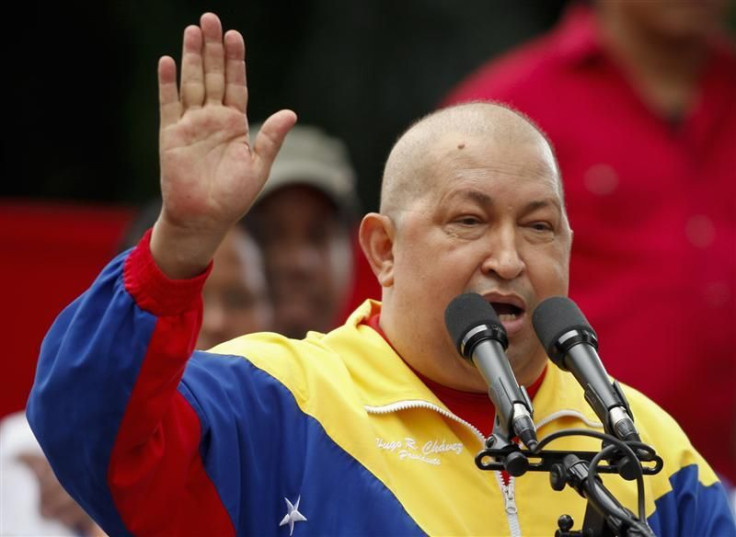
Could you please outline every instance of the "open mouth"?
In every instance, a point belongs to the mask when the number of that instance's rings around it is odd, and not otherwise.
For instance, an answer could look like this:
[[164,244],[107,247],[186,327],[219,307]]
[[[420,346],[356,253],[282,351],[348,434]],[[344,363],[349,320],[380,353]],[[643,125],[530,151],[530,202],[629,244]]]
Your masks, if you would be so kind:
[[495,302],[491,302],[491,305],[495,311],[499,318],[501,322],[507,321],[507,322],[516,320],[523,314],[523,310],[520,308],[512,304]]

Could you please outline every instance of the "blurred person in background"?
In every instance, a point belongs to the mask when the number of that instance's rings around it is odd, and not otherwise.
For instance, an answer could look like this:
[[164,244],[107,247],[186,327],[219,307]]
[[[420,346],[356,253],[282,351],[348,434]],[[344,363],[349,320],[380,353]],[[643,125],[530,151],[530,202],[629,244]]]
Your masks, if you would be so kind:
[[[314,125],[296,125],[288,134],[269,174],[269,179],[246,218],[246,222],[263,251],[274,313],[274,330],[291,338],[302,338],[310,330],[326,332],[340,324],[348,313],[366,298],[374,298],[379,295],[378,286],[357,244],[356,235],[359,204],[355,188],[356,177],[345,144]],[[251,127],[255,137],[261,125],[257,124]]]
[[[20,411],[9,415],[0,421],[0,536],[78,536],[95,537],[105,534],[63,488],[54,474],[28,424],[24,412]],[[232,227],[215,253],[211,272],[203,290],[203,319],[196,345],[198,349],[207,349],[243,334],[272,330],[273,310],[269,300],[262,258],[259,248],[244,226]],[[136,244],[156,220],[161,209],[161,199],[155,199],[144,205],[126,231],[118,247],[119,251],[126,250]]]
[[[203,290],[204,307],[202,325],[199,334],[196,348],[206,350],[222,342],[244,334],[273,330],[273,309],[268,296],[267,280],[262,252],[243,222],[241,224],[232,228],[216,251],[211,272]],[[161,210],[161,200],[157,197],[144,205],[126,231],[118,247],[119,253],[136,245],[143,235],[153,226]]]
[[550,33],[478,68],[450,92],[443,105],[476,100],[502,100],[529,115],[548,134],[557,151],[566,193],[566,200],[575,237],[572,251],[570,296],[579,303],[599,335],[600,349],[611,375],[651,396],[679,421],[695,445],[720,474],[732,483],[736,480],[736,184],[736,54],[724,28],[726,0],[653,0],[643,1],[601,1],[571,4],[562,21]]
[[0,422],[0,536],[7,537],[13,536],[94,537],[106,535],[92,519],[71,497],[62,487],[50,466],[28,424],[24,411],[6,415]]
[[[309,329],[326,332],[343,321],[345,316],[366,298],[379,296],[378,286],[366,261],[357,247],[356,228],[359,205],[355,188],[355,175],[344,143],[315,126],[296,125],[290,132],[272,169],[268,182],[245,221],[231,229],[215,254],[212,269],[203,290],[203,318],[196,349],[207,349],[243,334],[272,330],[294,337],[303,337]],[[51,535],[63,535],[65,525],[84,535],[90,535],[94,524],[59,484],[28,426],[24,415],[20,411],[4,429],[12,439],[9,445],[23,446],[21,458],[12,457],[10,463],[18,468],[2,475],[3,487],[13,491],[26,482],[28,495],[5,493],[4,498],[15,501],[12,507],[3,505],[2,527],[17,528],[19,533],[5,533],[1,535],[42,534],[47,525]],[[143,205],[118,244],[119,253],[134,246],[155,222],[161,210],[161,199],[154,199]],[[56,517],[60,522],[46,521]]]
[[256,243],[243,226],[236,226],[229,232],[215,254],[212,271],[203,289],[203,319],[197,342],[197,348],[204,350],[243,334],[271,330],[273,325],[273,309],[269,299],[262,255]]

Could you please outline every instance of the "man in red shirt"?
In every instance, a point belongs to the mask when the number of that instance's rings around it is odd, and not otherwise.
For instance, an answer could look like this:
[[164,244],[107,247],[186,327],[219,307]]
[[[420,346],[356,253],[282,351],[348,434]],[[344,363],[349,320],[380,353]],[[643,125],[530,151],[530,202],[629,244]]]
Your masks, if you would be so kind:
[[600,350],[610,374],[646,393],[676,417],[700,451],[721,474],[736,482],[736,150],[736,56],[722,35],[718,22],[724,20],[724,2],[596,2],[592,8],[574,4],[557,28],[533,42],[488,63],[459,84],[447,97],[445,104],[482,99],[501,100],[526,113],[546,131],[555,146],[565,184],[567,205],[575,235],[571,267],[571,297],[580,305],[600,336]]

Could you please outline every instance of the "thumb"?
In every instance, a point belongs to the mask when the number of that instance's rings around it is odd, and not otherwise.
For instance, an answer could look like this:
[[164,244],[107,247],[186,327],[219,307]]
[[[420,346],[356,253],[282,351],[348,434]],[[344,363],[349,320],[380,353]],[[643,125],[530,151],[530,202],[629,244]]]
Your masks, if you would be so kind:
[[297,116],[293,111],[285,109],[275,113],[266,120],[259,131],[254,144],[254,164],[257,177],[265,181],[270,171],[271,166],[287,134],[296,122]]

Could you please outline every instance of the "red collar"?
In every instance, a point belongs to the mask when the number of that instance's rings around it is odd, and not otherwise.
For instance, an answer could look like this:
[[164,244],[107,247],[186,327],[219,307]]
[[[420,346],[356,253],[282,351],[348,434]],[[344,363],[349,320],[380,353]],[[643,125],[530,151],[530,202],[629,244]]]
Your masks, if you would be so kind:
[[[431,391],[456,415],[476,427],[483,435],[488,436],[492,432],[495,415],[495,409],[487,393],[470,392],[453,389],[431,380],[412,368],[414,372]],[[380,326],[380,313],[376,313],[364,322],[378,333],[393,347]],[[546,374],[546,366],[542,373],[536,381],[526,389],[530,399],[533,399],[539,388]]]

